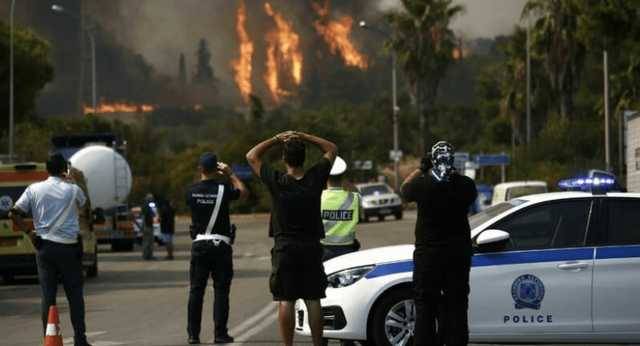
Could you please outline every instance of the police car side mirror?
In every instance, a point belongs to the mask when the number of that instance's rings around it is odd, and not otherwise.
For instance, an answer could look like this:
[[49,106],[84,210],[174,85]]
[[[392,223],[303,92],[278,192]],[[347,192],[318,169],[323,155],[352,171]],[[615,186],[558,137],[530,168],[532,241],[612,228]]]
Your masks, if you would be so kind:
[[482,232],[476,239],[476,244],[479,246],[501,243],[509,239],[510,237],[509,233],[501,230],[493,229],[489,229]]

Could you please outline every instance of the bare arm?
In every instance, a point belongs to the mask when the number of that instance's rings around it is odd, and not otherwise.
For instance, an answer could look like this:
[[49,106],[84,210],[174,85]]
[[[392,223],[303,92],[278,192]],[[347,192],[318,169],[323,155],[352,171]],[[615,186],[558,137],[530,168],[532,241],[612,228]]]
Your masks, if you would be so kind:
[[410,174],[406,177],[401,186],[401,193],[403,197],[407,200],[411,200],[408,198],[410,194],[410,192],[408,188],[409,187],[409,183],[411,182],[422,174],[422,172],[420,169],[416,169]]
[[17,208],[13,208],[9,213],[9,216],[13,222],[14,225],[21,231],[27,233],[29,233],[29,228],[25,223],[23,217],[23,212]]
[[317,146],[324,153],[324,157],[328,159],[332,163],[333,163],[337,154],[337,147],[334,143],[323,138],[318,137],[310,134],[299,132],[295,132],[294,135],[303,140],[313,144]]
[[222,173],[228,177],[231,183],[234,188],[240,191],[240,195],[239,200],[245,200],[249,197],[249,192],[244,183],[235,175],[230,166],[224,163],[220,162],[218,164],[218,168]]
[[262,158],[267,151],[272,147],[280,142],[277,135],[273,137],[268,139],[261,142],[255,146],[246,154],[246,158],[254,173],[258,176],[260,176],[261,169],[262,163]]

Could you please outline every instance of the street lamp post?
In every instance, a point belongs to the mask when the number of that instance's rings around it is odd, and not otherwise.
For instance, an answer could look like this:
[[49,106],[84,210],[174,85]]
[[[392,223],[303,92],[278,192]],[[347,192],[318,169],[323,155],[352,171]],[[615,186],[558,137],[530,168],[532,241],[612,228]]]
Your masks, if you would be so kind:
[[[399,191],[400,187],[399,160],[400,162],[399,137],[399,108],[397,102],[397,54],[393,51],[391,52],[392,64],[392,115],[393,137],[393,153],[392,158],[394,162],[395,187],[396,191]],[[360,21],[359,26],[364,29],[372,30],[388,37],[391,35],[374,27],[369,26],[365,21]]]
[[608,60],[608,53],[606,49],[603,52],[604,91],[604,105],[605,139],[605,165],[607,171],[611,171],[610,139],[610,131],[609,108],[609,83]]
[[9,120],[9,162],[13,162],[14,150],[14,20],[15,0],[12,0],[10,7],[10,79]]
[[[91,47],[92,72],[92,105],[94,114],[97,110],[97,87],[96,64],[96,53],[95,36],[92,30],[94,28],[86,25],[83,29],[86,33],[89,39]],[[63,6],[56,4],[51,5],[51,10],[55,12],[65,14],[77,20],[81,20],[79,16],[67,10]]]

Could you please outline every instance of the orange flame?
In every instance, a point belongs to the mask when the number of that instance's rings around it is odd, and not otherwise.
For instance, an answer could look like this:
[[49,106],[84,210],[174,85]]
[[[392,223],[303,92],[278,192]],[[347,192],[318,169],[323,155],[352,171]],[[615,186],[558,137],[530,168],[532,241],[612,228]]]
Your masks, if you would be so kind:
[[264,7],[267,14],[274,19],[277,29],[266,34],[267,48],[267,52],[266,71],[263,77],[275,102],[280,102],[280,96],[291,94],[280,87],[279,71],[279,65],[287,66],[296,86],[302,83],[302,76],[303,56],[299,46],[300,44],[300,39],[298,34],[294,32],[292,24],[285,19],[280,13],[275,12],[269,3],[265,3]]
[[246,19],[247,21],[246,9],[244,1],[240,1],[240,5],[237,10],[236,32],[240,42],[239,49],[239,57],[231,63],[235,74],[235,81],[245,102],[249,102],[249,96],[252,91],[251,75],[252,73],[252,58],[254,49],[253,44],[246,30]]
[[352,66],[357,67],[363,70],[368,68],[367,57],[358,51],[350,40],[350,36],[353,24],[353,18],[349,16],[342,17],[337,20],[329,20],[329,1],[326,0],[324,6],[322,6],[314,2],[313,7],[320,18],[313,23],[316,30],[322,37],[329,46],[330,52],[335,55],[338,52],[347,66]]
[[102,103],[97,106],[97,110],[94,110],[94,108],[89,106],[84,106],[84,115],[93,114],[121,113],[146,113],[153,112],[155,108],[151,105],[145,104],[139,104],[139,105],[128,103]]

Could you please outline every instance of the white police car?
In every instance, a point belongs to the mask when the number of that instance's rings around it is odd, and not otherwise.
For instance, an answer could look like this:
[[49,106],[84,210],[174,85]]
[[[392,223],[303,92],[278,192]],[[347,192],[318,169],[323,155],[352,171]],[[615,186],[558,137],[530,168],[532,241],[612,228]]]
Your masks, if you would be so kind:
[[[599,195],[583,192],[561,192],[528,196],[496,205],[470,218],[471,234],[475,249],[471,272],[471,288],[469,312],[471,342],[522,343],[556,342],[583,343],[606,342],[640,342],[640,194],[612,193]],[[412,297],[413,245],[404,245],[372,249],[341,256],[324,263],[331,284],[322,302],[324,319],[324,337],[332,339],[368,340],[367,344],[384,345],[402,345],[410,343],[414,325],[415,311]],[[296,328],[299,334],[310,335],[304,303],[298,302]]]

